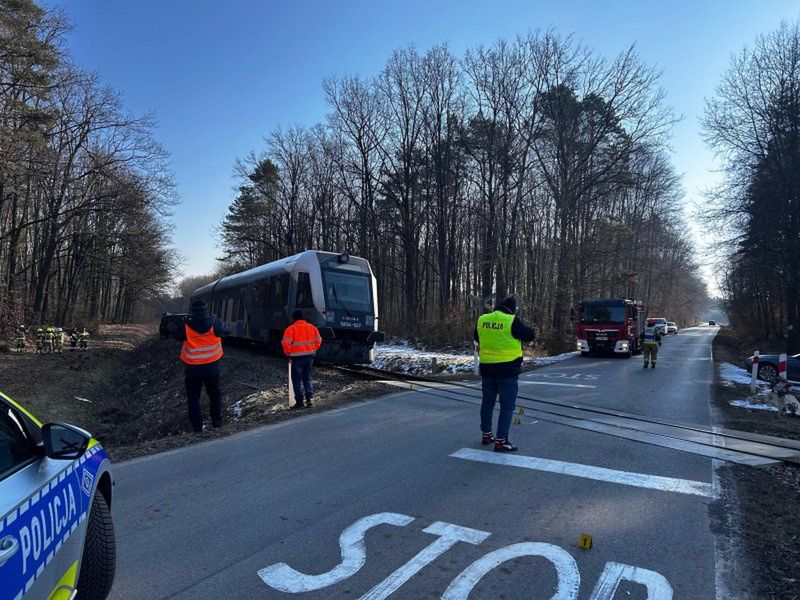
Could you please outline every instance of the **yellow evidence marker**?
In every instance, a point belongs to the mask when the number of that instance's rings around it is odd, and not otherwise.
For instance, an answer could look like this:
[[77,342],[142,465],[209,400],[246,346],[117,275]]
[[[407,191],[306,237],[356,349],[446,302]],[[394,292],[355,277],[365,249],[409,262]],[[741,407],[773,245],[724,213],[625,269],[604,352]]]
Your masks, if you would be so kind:
[[525,411],[523,407],[519,407],[518,410],[518,414],[520,415],[524,415]]
[[514,418],[513,423],[514,424],[516,425],[521,424],[521,420],[518,418]]
[[592,547],[592,536],[585,534],[581,534],[578,546],[581,548],[588,550]]

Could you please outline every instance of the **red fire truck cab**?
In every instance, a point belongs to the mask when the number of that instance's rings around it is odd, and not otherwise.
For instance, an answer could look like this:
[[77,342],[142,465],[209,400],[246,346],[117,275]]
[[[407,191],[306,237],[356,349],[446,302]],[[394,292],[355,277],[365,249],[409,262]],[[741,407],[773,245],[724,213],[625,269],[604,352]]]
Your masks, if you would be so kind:
[[590,352],[612,352],[629,356],[642,350],[642,336],[645,320],[645,309],[641,301],[627,299],[594,299],[581,301],[576,311],[576,325],[577,349],[587,356]]

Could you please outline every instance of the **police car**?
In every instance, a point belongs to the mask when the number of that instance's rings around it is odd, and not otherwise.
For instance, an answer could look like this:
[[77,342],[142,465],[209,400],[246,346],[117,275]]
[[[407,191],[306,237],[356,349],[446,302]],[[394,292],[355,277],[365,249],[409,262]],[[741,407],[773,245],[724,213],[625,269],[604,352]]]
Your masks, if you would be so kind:
[[113,483],[109,460],[99,442],[77,427],[57,422],[43,425],[21,406],[0,392],[0,600],[74,600],[106,599],[114,580],[116,548],[110,509]]

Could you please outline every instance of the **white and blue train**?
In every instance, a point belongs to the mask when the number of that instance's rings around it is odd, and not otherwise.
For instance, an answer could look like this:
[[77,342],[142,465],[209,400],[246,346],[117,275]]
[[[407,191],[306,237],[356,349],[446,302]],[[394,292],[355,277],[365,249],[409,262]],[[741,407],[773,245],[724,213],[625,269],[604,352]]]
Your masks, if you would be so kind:
[[278,349],[285,329],[291,322],[291,315],[297,309],[302,311],[305,319],[319,328],[324,342],[317,355],[325,361],[355,364],[372,363],[374,344],[383,340],[384,334],[378,330],[378,304],[376,279],[366,259],[337,253],[309,250],[289,257],[222,278],[196,290],[191,300],[202,299],[208,304],[210,313],[230,327],[234,337],[256,341]]

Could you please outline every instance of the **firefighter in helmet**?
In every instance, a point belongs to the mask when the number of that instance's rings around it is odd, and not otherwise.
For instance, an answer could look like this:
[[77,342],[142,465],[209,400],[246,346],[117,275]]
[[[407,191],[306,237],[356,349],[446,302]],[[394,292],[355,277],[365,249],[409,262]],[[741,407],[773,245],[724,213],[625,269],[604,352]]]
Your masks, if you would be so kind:
[[661,345],[662,334],[660,328],[658,327],[655,319],[648,319],[643,334],[643,348],[644,362],[643,367],[647,368],[649,363],[652,368],[655,368],[657,358],[658,350]]
[[55,333],[55,328],[48,326],[45,331],[44,343],[45,353],[54,353]]
[[87,330],[84,326],[78,335],[79,341],[79,350],[86,350],[88,347],[89,332]]
[[40,325],[36,330],[35,338],[36,344],[36,354],[41,354],[44,350],[44,340],[45,332],[43,326]]
[[17,332],[16,349],[18,353],[22,353],[25,351],[26,343],[26,336],[27,330],[24,324],[18,325]]

